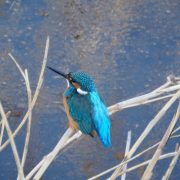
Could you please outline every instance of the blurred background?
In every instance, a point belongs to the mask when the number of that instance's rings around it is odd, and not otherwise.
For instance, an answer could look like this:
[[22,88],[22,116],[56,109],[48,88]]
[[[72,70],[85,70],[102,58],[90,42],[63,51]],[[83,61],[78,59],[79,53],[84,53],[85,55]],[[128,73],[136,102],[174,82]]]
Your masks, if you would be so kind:
[[[12,113],[9,122],[13,131],[20,122],[27,109],[27,96],[24,82],[19,72],[7,54],[11,52],[22,67],[28,69],[32,89],[35,90],[38,77],[42,62],[46,38],[50,35],[50,46],[48,60],[49,65],[65,72],[82,70],[90,74],[96,82],[97,87],[108,106],[127,99],[149,92],[166,82],[166,77],[171,74],[180,76],[180,0],[174,0],[170,1],[166,0],[153,1],[137,0],[93,0],[40,0],[36,1],[20,0],[0,0],[0,99],[6,111],[11,109]],[[86,137],[76,143],[54,161],[42,178],[46,180],[69,179],[85,179],[92,176],[117,164],[123,159],[128,129],[132,131],[132,142],[133,144],[149,122],[167,101],[161,101],[155,103],[125,110],[112,116],[112,148],[104,149],[98,139]],[[44,155],[51,151],[67,128],[67,119],[62,107],[62,95],[66,87],[66,81],[48,70],[45,73],[43,86],[33,113],[33,120],[31,137],[25,169],[26,174],[41,160]],[[10,146],[0,153],[0,180],[9,180],[16,179],[17,174],[16,167]],[[157,142],[162,136],[176,109],[176,103],[147,138],[138,150],[138,152]],[[169,159],[158,162],[154,172],[153,179],[160,179],[168,167]],[[21,156],[24,143],[26,125],[15,139]],[[135,180],[140,178],[145,168],[141,168],[127,174],[127,180]],[[178,139],[169,140],[164,152],[174,151],[175,143]],[[179,179],[180,163],[177,164],[171,176],[172,180]],[[127,165],[129,166],[150,158],[153,151]]]

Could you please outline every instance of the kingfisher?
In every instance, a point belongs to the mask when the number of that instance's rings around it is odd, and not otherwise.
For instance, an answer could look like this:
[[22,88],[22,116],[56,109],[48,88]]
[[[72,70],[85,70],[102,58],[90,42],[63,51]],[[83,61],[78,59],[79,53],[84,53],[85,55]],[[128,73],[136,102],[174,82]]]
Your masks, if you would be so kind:
[[110,130],[111,126],[107,108],[99,94],[96,87],[94,82],[90,75],[82,71],[73,72],[67,73],[67,74],[48,66],[46,67],[48,68],[54,72],[65,78],[67,82],[67,87],[64,93],[63,94],[63,102],[65,110],[69,123],[69,127],[70,127],[77,131],[80,130],[83,134],[88,135],[92,137],[98,136],[104,147],[110,147],[111,145],[111,134]]

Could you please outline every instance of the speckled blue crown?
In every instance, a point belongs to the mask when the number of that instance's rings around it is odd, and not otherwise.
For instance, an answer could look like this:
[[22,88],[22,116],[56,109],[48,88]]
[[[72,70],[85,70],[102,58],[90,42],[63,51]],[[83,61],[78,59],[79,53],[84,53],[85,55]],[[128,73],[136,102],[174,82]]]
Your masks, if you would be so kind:
[[88,92],[92,91],[95,91],[96,89],[95,84],[93,80],[87,73],[80,71],[76,72],[72,72],[71,75],[72,79],[80,85],[81,89],[85,90],[86,91],[90,91]]

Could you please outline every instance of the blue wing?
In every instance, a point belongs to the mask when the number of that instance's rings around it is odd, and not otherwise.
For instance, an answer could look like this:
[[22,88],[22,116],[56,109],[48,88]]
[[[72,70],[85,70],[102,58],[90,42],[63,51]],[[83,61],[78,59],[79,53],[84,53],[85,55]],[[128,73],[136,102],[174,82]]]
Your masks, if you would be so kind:
[[91,92],[90,95],[91,101],[93,104],[93,120],[95,127],[96,130],[100,139],[105,147],[109,147],[111,144],[110,127],[110,121],[108,116],[108,112],[106,107],[101,100],[97,92]]

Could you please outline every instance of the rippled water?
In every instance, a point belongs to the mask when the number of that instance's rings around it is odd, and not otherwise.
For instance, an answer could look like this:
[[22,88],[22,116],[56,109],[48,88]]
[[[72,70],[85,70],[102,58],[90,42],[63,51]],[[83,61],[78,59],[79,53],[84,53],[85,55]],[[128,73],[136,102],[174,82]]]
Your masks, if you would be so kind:
[[[108,105],[148,92],[164,83],[167,75],[172,74],[179,75],[180,63],[179,57],[180,53],[180,4],[179,0],[169,1],[119,0],[105,1],[59,0],[44,1],[40,0],[35,2],[16,0],[0,0],[0,90],[0,98],[6,110],[12,110],[12,115],[9,120],[13,130],[18,125],[27,108],[27,100],[25,88],[22,78],[7,53],[11,52],[23,68],[28,68],[32,87],[34,91],[42,61],[46,37],[50,35],[50,44],[48,64],[66,72],[80,70],[85,71],[92,75],[102,96]],[[93,140],[89,137],[84,138],[70,148],[61,156],[56,159],[44,175],[44,179],[84,179],[92,176],[116,164],[122,159],[126,142],[127,131],[132,129],[132,142],[134,142],[147,124],[155,115],[162,106],[162,101],[153,104],[126,110],[112,116],[112,136],[113,146],[109,149],[104,149],[98,140]],[[45,154],[52,150],[54,146],[67,128],[67,118],[62,109],[62,94],[66,86],[65,81],[47,70],[39,99],[33,113],[33,121],[31,138],[25,172],[28,173]],[[16,179],[16,168],[10,146],[0,154],[0,180]],[[173,108],[143,144],[139,150],[143,149],[156,142],[162,135],[173,112]],[[154,179],[160,179],[167,167],[169,160],[164,160],[156,165]],[[16,139],[18,148],[21,153],[24,141],[24,128]],[[127,179],[138,179],[143,172],[143,168],[128,174]],[[173,172],[171,179],[178,179],[180,167],[178,163]],[[171,140],[165,151],[173,151],[175,146],[175,140]],[[128,166],[151,157],[150,153]]]

